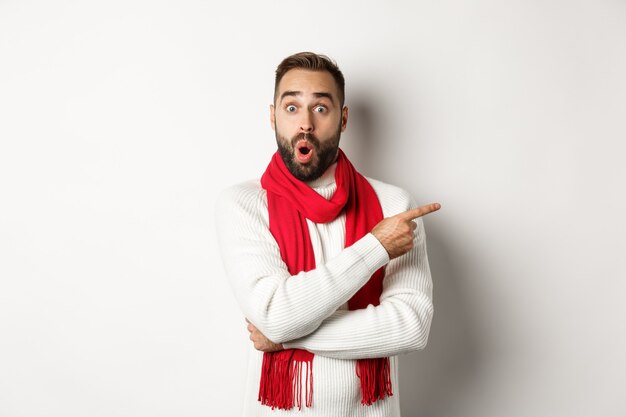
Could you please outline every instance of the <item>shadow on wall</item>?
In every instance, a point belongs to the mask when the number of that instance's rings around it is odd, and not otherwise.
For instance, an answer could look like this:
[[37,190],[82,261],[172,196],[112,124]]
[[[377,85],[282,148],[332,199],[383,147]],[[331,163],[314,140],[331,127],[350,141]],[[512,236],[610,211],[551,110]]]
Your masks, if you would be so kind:
[[[433,226],[425,219],[429,260],[433,277],[435,313],[426,350],[399,357],[400,400],[402,417],[448,417],[447,411],[471,391],[472,385],[480,371],[481,364],[478,336],[480,328],[479,323],[472,321],[471,310],[464,297],[463,282],[467,277],[462,266],[466,257],[462,248],[446,245],[453,233]],[[349,132],[352,139],[341,144],[358,169],[367,176],[379,179],[385,178],[386,154],[384,147],[393,146],[386,134],[389,121],[384,120],[385,112],[374,105],[381,100],[375,100],[360,90],[350,102]]]
[[400,400],[403,417],[447,417],[448,406],[459,401],[471,390],[471,386],[480,370],[480,352],[476,334],[471,330],[476,328],[476,324],[471,321],[470,311],[463,297],[461,280],[465,279],[463,273],[457,268],[453,259],[460,259],[445,244],[444,235],[427,226],[428,254],[434,285],[434,300],[435,312],[427,346],[425,350],[399,357]]

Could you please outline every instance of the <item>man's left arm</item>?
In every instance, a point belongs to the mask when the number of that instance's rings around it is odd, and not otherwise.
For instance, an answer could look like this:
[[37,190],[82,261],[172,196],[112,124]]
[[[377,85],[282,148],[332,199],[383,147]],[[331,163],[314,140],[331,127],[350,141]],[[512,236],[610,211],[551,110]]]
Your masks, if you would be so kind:
[[[379,305],[357,310],[338,310],[324,321],[315,331],[304,337],[284,343],[281,347],[305,349],[319,355],[341,359],[358,359],[390,356],[425,348],[433,315],[432,290],[432,281],[427,257],[426,240],[422,218],[416,220],[417,225],[415,241],[413,249],[404,255],[391,261],[387,266]],[[268,345],[262,334],[255,333],[252,328],[251,337],[258,350]]]

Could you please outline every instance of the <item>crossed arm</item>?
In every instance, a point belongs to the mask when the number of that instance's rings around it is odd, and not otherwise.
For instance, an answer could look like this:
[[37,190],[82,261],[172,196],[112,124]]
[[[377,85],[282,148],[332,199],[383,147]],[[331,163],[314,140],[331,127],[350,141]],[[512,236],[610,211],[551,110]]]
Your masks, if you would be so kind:
[[[263,351],[273,351],[285,348],[303,348],[324,356],[349,359],[384,356],[421,348],[425,344],[432,315],[430,276],[427,263],[423,227],[420,217],[440,208],[437,203],[409,210],[382,220],[370,233],[334,258],[313,270],[290,278],[273,238],[267,229],[266,218],[258,215],[259,209],[252,204],[231,204],[251,196],[244,190],[238,190],[235,195],[227,196],[225,206],[218,209],[218,228],[224,260],[235,294],[248,321],[248,331],[256,349]],[[375,270],[388,263],[380,305],[352,311],[338,310],[368,279]]]

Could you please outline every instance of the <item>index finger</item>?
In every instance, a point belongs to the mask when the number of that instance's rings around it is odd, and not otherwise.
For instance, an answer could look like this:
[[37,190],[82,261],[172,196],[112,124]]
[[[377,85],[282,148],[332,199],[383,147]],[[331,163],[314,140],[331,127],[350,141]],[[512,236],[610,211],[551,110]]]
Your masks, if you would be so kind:
[[407,220],[412,220],[433,212],[439,210],[442,206],[438,203],[433,203],[408,210],[404,212],[399,214],[399,216]]

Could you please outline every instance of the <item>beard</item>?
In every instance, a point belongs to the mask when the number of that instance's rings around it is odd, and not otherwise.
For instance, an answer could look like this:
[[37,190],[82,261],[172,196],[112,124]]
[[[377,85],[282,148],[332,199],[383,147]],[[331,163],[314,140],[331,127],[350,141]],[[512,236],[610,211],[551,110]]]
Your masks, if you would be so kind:
[[[276,131],[276,137],[279,155],[280,155],[287,168],[294,177],[303,182],[308,182],[319,178],[335,160],[337,154],[341,133],[341,127],[334,135],[322,143],[314,134],[300,133],[289,140],[279,135]],[[314,155],[308,163],[302,164],[296,160],[295,151],[295,147],[298,141],[305,139],[314,147]]]

